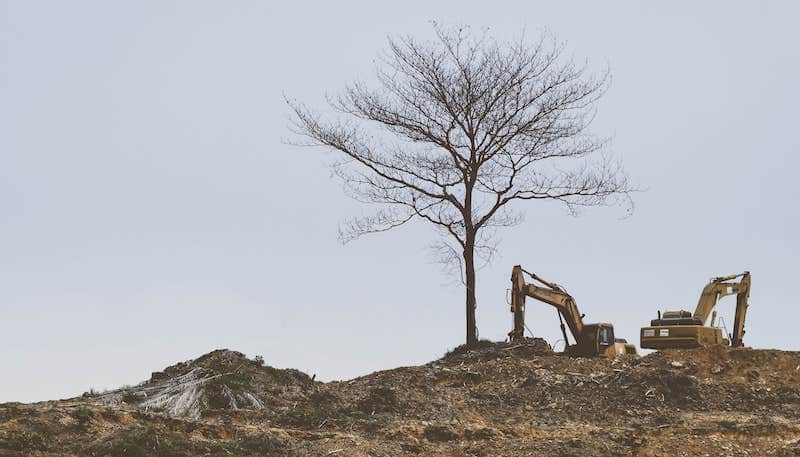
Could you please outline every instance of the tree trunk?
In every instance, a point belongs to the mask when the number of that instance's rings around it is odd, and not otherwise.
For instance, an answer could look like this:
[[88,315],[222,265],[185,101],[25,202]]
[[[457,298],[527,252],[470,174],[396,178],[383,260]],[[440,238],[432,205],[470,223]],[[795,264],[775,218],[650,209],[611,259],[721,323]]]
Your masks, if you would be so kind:
[[475,317],[476,305],[475,285],[476,281],[474,258],[474,243],[468,242],[463,254],[465,262],[466,296],[466,342],[467,346],[474,346],[477,342],[476,315]]

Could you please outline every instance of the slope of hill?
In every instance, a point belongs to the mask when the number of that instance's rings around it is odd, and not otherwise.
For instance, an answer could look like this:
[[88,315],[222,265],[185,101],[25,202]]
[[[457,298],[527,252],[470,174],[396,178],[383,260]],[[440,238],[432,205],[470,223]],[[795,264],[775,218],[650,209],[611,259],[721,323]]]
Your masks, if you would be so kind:
[[623,356],[612,360],[572,358],[552,353],[540,339],[521,344],[493,343],[473,351],[458,350],[426,365],[397,368],[342,382],[320,383],[295,370],[277,370],[232,351],[220,350],[158,372],[139,386],[67,400],[28,404],[0,404],[0,456],[387,456],[410,455],[468,456],[607,456],[611,455],[668,456],[723,455],[800,456],[800,352],[721,347],[657,352],[644,357]]

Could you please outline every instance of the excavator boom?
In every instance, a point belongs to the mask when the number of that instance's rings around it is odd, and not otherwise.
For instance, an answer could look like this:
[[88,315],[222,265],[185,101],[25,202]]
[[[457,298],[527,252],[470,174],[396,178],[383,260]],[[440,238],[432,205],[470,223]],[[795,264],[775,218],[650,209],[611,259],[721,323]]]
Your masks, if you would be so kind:
[[[699,319],[705,325],[713,309],[721,298],[730,295],[734,295],[749,294],[749,272],[745,272],[740,274],[716,278],[712,279],[704,288],[698,301],[693,317]],[[735,283],[728,282],[736,279],[740,277],[743,278],[741,282]]]
[[[512,309],[515,319],[514,328],[509,335],[512,341],[523,339],[525,298],[530,297],[548,304],[556,308],[568,325],[573,336],[577,341],[583,330],[583,324],[582,317],[573,298],[561,287],[525,270],[518,265],[512,268]],[[533,279],[547,287],[541,287],[526,282],[523,273],[527,274]]]
[[531,284],[527,284],[524,292],[526,296],[530,297],[548,304],[556,308],[566,322],[573,336],[582,334],[584,326],[581,315],[572,297],[562,290],[554,290],[541,287]]

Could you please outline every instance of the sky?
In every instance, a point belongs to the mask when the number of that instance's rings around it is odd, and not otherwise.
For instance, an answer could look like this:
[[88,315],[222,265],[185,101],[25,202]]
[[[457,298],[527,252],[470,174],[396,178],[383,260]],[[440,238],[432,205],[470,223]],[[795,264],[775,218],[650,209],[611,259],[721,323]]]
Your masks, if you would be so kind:
[[[58,399],[143,381],[154,371],[222,347],[264,357],[268,365],[302,370],[323,380],[348,379],[397,366],[427,363],[464,341],[464,297],[458,281],[433,262],[428,246],[437,239],[429,226],[417,224],[343,245],[337,239],[338,223],[368,210],[346,196],[330,172],[331,150],[291,147],[285,94],[324,111],[324,99],[355,79],[370,81],[374,60],[390,35],[409,34],[422,39],[433,37],[430,21],[486,28],[500,40],[547,30],[566,42],[572,55],[594,68],[610,67],[614,82],[599,103],[593,132],[613,138],[611,149],[640,188],[631,218],[620,208],[593,208],[574,218],[558,204],[536,202],[523,206],[526,222],[502,232],[498,257],[478,273],[477,316],[480,337],[502,341],[512,324],[506,297],[512,265],[518,264],[568,288],[589,321],[613,321],[618,335],[638,344],[639,330],[662,309],[692,309],[708,278],[749,270],[754,277],[745,343],[752,347],[800,350],[796,285],[800,252],[797,178],[800,138],[794,128],[800,97],[800,30],[795,26],[800,7],[796,2],[513,2],[441,1],[370,2],[142,1],[0,1],[0,402]],[[529,303],[526,320],[533,333],[555,343],[560,333],[554,308]],[[729,296],[717,308],[731,326],[735,299]]]

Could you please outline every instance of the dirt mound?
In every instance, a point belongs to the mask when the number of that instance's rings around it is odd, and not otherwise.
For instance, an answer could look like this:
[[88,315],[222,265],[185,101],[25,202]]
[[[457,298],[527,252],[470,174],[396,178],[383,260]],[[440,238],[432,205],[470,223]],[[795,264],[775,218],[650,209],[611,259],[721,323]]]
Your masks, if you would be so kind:
[[248,456],[264,455],[299,456],[339,455],[383,457],[405,455],[477,456],[504,455],[605,456],[610,455],[669,456],[720,455],[783,456],[800,455],[800,352],[718,347],[657,352],[644,357],[576,358],[552,352],[544,341],[533,339],[522,344],[484,343],[469,350],[460,347],[432,363],[382,371],[348,381],[319,383],[294,370],[277,370],[232,351],[220,351],[159,371],[139,387],[111,392],[98,397],[30,405],[0,404],[0,455],[83,456],[173,455]]
[[296,401],[300,393],[315,383],[305,374],[295,369],[280,370],[264,365],[261,359],[250,360],[239,352],[227,350],[216,350],[197,359],[176,364],[158,372],[154,372],[149,380],[137,386],[116,390],[99,395],[94,401],[109,404],[128,404],[148,411],[161,412],[174,416],[197,418],[219,411],[234,410],[251,410],[255,411],[278,407]]
[[532,357],[538,355],[553,354],[553,350],[547,341],[541,338],[529,338],[525,337],[524,341],[511,343],[507,342],[493,342],[486,340],[481,340],[474,346],[461,345],[448,352],[441,359],[431,363],[457,364],[455,363],[471,363],[501,358],[507,358],[511,357],[526,358]]
[[795,352],[775,350],[755,350],[748,348],[731,348],[720,346],[709,346],[701,350],[697,349],[673,349],[656,352],[645,357],[646,362],[666,366],[680,366],[699,378],[706,379],[739,381],[751,383],[758,382],[776,384],[783,386],[800,386],[800,366],[798,362],[799,352]]

